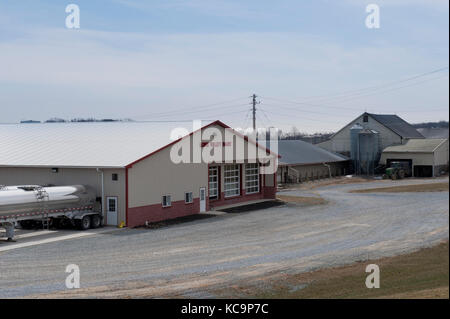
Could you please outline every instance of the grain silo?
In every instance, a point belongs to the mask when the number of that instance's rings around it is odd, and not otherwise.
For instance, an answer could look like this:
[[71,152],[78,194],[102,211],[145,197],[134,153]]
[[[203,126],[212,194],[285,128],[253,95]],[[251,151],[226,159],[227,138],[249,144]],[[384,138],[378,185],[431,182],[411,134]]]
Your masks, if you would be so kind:
[[350,128],[351,152],[351,158],[353,165],[354,173],[360,175],[373,175],[377,163],[380,155],[380,141],[379,134],[376,130],[365,129],[358,123]]

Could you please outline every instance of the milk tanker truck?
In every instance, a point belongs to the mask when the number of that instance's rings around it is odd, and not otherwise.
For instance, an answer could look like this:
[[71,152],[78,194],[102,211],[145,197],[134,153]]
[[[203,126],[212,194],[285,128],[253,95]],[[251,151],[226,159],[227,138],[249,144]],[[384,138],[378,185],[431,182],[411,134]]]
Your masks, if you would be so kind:
[[82,230],[101,227],[102,223],[101,205],[97,202],[95,193],[87,187],[81,185],[61,186],[44,187],[37,185],[3,186],[0,185],[0,228],[6,228],[6,236],[8,240],[13,240],[15,227],[18,225],[25,229],[32,228],[38,225],[57,227],[68,226],[74,226]]

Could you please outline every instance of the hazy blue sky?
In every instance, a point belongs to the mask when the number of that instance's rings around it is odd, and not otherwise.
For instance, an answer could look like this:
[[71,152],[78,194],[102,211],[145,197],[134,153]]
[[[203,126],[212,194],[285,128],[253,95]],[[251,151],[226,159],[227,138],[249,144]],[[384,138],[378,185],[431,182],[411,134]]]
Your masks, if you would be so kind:
[[[254,93],[260,96],[258,124],[287,128],[294,125],[301,131],[330,131],[338,129],[365,110],[376,113],[396,113],[411,122],[449,120],[448,69],[405,81],[399,81],[448,66],[448,23],[449,15],[448,0],[386,0],[382,1],[336,0],[286,0],[274,1],[252,0],[148,0],[74,1],[0,0],[0,122],[14,122],[24,119],[35,119],[84,117],[133,118],[139,120],[220,119],[235,126],[249,125],[249,96]],[[81,12],[81,29],[65,28],[65,6],[71,3],[78,4]],[[380,4],[381,29],[369,29],[365,27],[366,7],[369,3]]]

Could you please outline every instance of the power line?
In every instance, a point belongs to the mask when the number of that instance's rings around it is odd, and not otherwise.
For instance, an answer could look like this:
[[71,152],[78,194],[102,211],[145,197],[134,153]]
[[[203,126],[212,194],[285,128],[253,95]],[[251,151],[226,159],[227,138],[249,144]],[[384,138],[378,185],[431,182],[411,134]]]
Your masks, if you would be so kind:
[[[196,118],[192,118],[188,119],[170,120],[136,120],[132,122],[147,123],[151,123],[153,122],[158,123],[162,123],[181,122],[191,122]],[[242,110],[244,111],[238,111],[230,113],[230,112],[216,114],[209,116],[212,118],[206,119],[199,119],[197,120],[208,121],[214,121],[218,119],[217,117],[224,116],[233,116],[236,114],[240,114],[248,111]]]
[[280,113],[278,112],[266,111],[267,113],[280,116],[284,116],[296,119],[304,119],[310,121],[315,121],[320,122],[331,123],[335,124],[337,122],[335,121],[328,121],[321,119],[317,119],[301,116],[302,117],[298,117],[298,115],[286,114]]
[[[263,97],[269,100],[279,101],[280,102],[301,105],[322,108],[326,108],[342,110],[348,110],[361,111],[361,109],[345,107],[341,106],[335,106],[311,103],[294,101],[270,97]],[[393,88],[377,92],[369,93],[363,95],[351,97],[343,100],[338,101],[338,103],[358,99],[364,97],[390,92],[409,87],[417,85],[434,80],[436,80],[448,76],[447,75],[438,77],[418,82],[408,85]]]
[[[271,106],[278,108],[282,108],[283,109],[297,111],[305,113],[317,114],[324,115],[330,115],[330,113],[313,111],[309,110],[300,109],[296,107],[291,107],[283,105],[277,104],[268,104],[264,103],[264,105]],[[348,117],[345,115],[341,114],[333,115],[334,116]],[[261,110],[261,107],[260,108]]]
[[[397,81],[390,82],[389,84],[379,85],[351,91],[346,92],[358,92],[375,88],[376,90],[373,92],[367,92],[356,94],[346,96],[341,94],[337,103],[343,102],[364,97],[397,90],[412,86],[418,85],[422,83],[439,79],[448,76],[446,75],[436,77],[413,83],[408,85],[397,87],[392,88],[380,91],[381,88],[389,87],[395,84],[411,81],[421,77],[444,71],[449,67],[445,67],[439,69],[428,72],[405,79]],[[264,97],[264,98],[285,103],[295,104],[309,106],[327,108],[341,109],[356,110],[360,111],[360,109],[346,107],[340,106],[335,106],[312,103],[295,101],[277,98],[271,97]],[[339,96],[335,94],[336,95],[328,95],[331,96]]]
[[245,128],[246,126],[247,120],[248,120],[251,109],[248,109],[243,122],[243,126],[241,127]]
[[[243,97],[235,99],[204,105],[196,106],[194,106],[188,107],[188,106],[180,108],[177,110],[173,110],[164,112],[145,114],[137,116],[133,116],[136,118],[136,117],[157,116],[162,116],[166,115],[167,116],[175,114],[185,113],[190,112],[190,113],[194,111],[191,110],[210,109],[215,109],[224,107],[226,107],[222,105],[242,100],[247,99],[247,97]],[[216,108],[211,108],[215,106],[220,106]],[[184,111],[182,110],[187,110],[185,109],[189,109],[188,111]]]
[[392,88],[374,92],[370,93],[356,95],[352,97],[344,98],[338,101],[338,103],[344,102],[361,98],[378,94],[383,93],[394,91],[401,89],[418,85],[423,83],[432,81],[447,77],[447,75],[443,75],[443,76],[436,77],[417,82],[407,85]]
[[393,81],[383,84],[372,86],[370,86],[358,89],[343,91],[338,93],[321,95],[307,97],[303,98],[307,100],[316,99],[322,100],[328,97],[344,97],[347,95],[352,95],[358,92],[365,91],[373,89],[378,89],[388,87],[397,84],[411,81],[415,79],[423,77],[429,75],[441,72],[450,68],[447,65],[446,67],[442,67],[434,70],[423,73],[409,77],[404,79]]
[[267,114],[261,106],[259,108],[262,112],[264,116],[264,117],[267,119],[269,126],[272,122],[267,115]]
[[228,108],[238,107],[247,106],[247,104],[237,104],[235,105],[221,105],[216,107],[212,107],[207,110],[199,110],[179,111],[174,111],[157,114],[157,113],[148,116],[159,118],[164,117],[162,118],[177,115],[193,114],[202,112],[206,112],[219,109]]

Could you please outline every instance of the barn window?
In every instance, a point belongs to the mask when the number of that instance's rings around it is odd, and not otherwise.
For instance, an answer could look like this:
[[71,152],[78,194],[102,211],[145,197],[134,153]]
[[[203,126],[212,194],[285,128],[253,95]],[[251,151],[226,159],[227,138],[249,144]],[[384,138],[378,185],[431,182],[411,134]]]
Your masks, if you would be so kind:
[[112,175],[112,179],[113,181],[117,181],[118,179],[118,174],[114,173]]
[[218,193],[219,191],[219,170],[218,166],[212,166],[214,167],[209,167],[209,198],[212,199],[217,199],[219,195]]
[[116,203],[117,199],[115,198],[108,198],[108,212],[116,212]]
[[186,204],[191,203],[193,203],[193,193],[191,192],[186,192],[185,195],[185,202]]
[[165,207],[170,207],[171,205],[171,195],[163,195],[162,198],[162,206]]
[[364,115],[363,120],[363,122],[368,122],[368,115]]
[[260,192],[259,191],[259,172],[258,165],[257,163],[253,163],[251,164],[246,164],[245,169],[245,184],[246,194],[251,194]]
[[235,164],[231,165],[225,165],[224,168],[224,185],[225,197],[229,197],[236,196],[240,194],[240,172],[239,165]]

